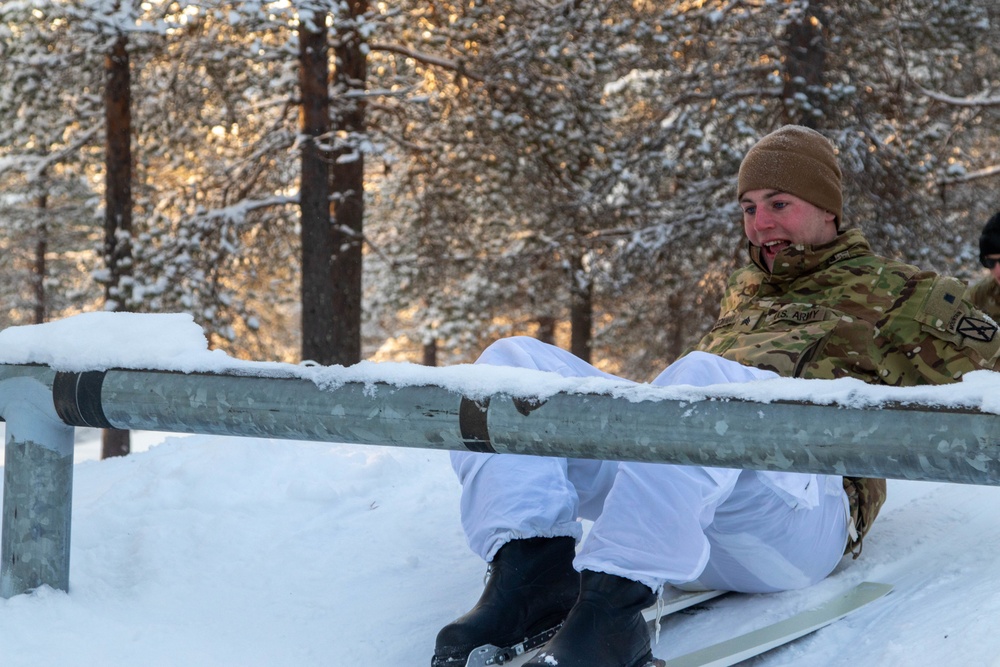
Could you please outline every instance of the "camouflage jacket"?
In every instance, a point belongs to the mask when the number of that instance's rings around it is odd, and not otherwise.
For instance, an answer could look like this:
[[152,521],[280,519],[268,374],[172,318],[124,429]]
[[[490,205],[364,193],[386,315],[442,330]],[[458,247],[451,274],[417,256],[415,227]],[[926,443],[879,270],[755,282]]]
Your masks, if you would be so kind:
[[[964,283],[875,255],[859,230],[848,230],[829,244],[818,246],[793,245],[779,253],[769,274],[764,267],[757,248],[751,248],[752,264],[733,273],[722,301],[719,320],[695,348],[748,365],[773,371],[782,376],[824,379],[854,377],[869,383],[896,386],[951,383],[973,369],[996,369],[1000,363],[1000,341],[995,324],[963,299]],[[844,477],[856,530],[847,548],[858,555],[862,539],[885,500],[885,480]]]
[[990,275],[970,285],[965,294],[965,298],[969,301],[977,308],[987,314],[996,322],[1000,322],[1000,284]]

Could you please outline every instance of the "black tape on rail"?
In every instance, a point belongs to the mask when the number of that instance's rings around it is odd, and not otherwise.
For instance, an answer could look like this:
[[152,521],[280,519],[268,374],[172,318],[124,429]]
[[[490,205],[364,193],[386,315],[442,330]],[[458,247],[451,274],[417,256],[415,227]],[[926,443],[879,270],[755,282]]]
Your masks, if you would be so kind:
[[101,392],[106,371],[87,371],[82,373],[72,372],[56,372],[53,384],[53,396],[55,411],[66,424],[77,427],[114,428],[105,415],[101,402]]
[[487,417],[489,405],[489,399],[475,400],[463,397],[460,404],[459,413],[459,425],[464,444],[471,451],[483,453],[496,453],[491,443],[488,430]]

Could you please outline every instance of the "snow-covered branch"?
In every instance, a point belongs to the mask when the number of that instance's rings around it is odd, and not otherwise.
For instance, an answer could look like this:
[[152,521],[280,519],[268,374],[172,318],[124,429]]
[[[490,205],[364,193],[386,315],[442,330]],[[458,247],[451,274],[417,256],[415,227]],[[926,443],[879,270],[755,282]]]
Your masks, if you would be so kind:
[[482,77],[467,70],[464,62],[460,60],[454,60],[418,51],[404,46],[385,43],[372,43],[369,48],[374,51],[382,51],[400,54],[426,64],[445,68],[460,74],[465,77],[477,81],[483,81]]
[[23,171],[30,181],[36,179],[53,165],[61,163],[66,157],[75,153],[81,148],[89,143],[103,128],[99,126],[94,126],[89,129],[77,135],[72,142],[46,155],[14,156],[0,162],[0,173],[7,171]]
[[917,84],[916,86],[919,92],[932,99],[954,106],[971,107],[994,106],[1000,106],[1000,96],[986,97],[988,96],[956,97],[927,89]]
[[243,200],[233,205],[203,212],[196,217],[207,219],[219,219],[240,220],[244,219],[247,213],[265,208],[281,206],[296,205],[300,202],[297,194],[293,196],[276,196],[258,200]]
[[956,177],[941,179],[938,181],[938,185],[948,185],[964,183],[994,176],[1000,176],[1000,164],[966,173]]

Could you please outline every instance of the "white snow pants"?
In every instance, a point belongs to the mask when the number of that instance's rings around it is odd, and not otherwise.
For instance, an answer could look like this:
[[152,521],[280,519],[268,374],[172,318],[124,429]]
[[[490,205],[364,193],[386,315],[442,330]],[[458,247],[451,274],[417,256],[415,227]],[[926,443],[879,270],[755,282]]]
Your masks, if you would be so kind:
[[[579,544],[584,532],[580,518],[594,521],[573,563],[576,569],[604,572],[640,581],[658,592],[666,584],[747,592],[770,592],[809,586],[825,578],[842,559],[848,535],[848,504],[840,476],[766,472],[658,464],[464,452],[452,452],[452,464],[462,485],[461,519],[470,547],[488,562],[507,541],[520,538],[573,536]],[[610,376],[562,349],[525,337],[513,337],[496,342],[484,351],[477,363],[528,368],[575,376]],[[678,360],[655,379],[653,385],[705,385],[766,379],[777,375],[697,351]]]

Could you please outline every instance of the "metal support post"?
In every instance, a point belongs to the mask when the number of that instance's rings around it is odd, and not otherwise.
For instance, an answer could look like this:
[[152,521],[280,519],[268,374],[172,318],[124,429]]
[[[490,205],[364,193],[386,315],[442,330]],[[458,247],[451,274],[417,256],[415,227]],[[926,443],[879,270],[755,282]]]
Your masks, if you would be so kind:
[[52,370],[33,367],[23,369],[27,375],[19,377],[0,376],[0,413],[6,422],[6,431],[2,528],[0,534],[0,597],[7,598],[47,585],[68,592],[72,496],[74,428],[60,421],[53,407],[51,386]]

